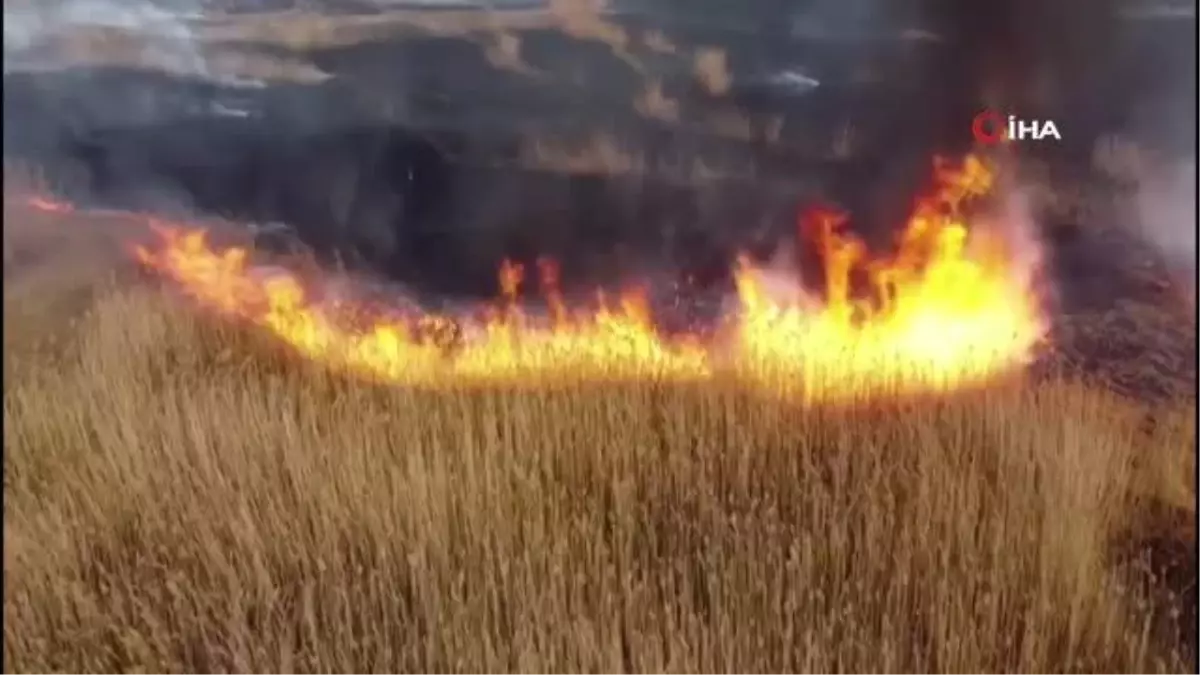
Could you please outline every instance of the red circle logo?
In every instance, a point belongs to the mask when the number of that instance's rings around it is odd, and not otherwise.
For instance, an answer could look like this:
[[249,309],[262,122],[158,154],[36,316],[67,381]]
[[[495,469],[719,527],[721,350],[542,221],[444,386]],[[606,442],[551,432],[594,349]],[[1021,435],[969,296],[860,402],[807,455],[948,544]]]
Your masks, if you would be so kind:
[[1003,116],[993,110],[984,110],[975,116],[972,123],[972,134],[975,141],[980,144],[987,145],[994,145],[1003,141],[1005,136],[1005,121]]

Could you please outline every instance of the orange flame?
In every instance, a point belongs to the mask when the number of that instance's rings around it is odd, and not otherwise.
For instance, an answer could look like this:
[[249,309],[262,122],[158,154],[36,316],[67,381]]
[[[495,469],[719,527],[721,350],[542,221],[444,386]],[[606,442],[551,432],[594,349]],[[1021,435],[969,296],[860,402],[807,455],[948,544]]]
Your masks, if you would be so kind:
[[[567,315],[560,302],[555,325],[541,326],[516,307],[524,272],[522,266],[507,261],[501,266],[500,279],[505,303],[499,315],[477,326],[450,316],[426,315],[414,322],[377,318],[364,329],[349,327],[338,321],[335,310],[312,301],[299,279],[289,274],[259,280],[247,265],[247,250],[236,247],[217,252],[210,247],[203,232],[159,227],[163,245],[155,249],[136,248],[140,262],[169,276],[198,301],[221,312],[260,324],[308,357],[392,381],[408,383],[435,383],[450,378],[517,381],[536,374],[554,373],[591,379],[666,376],[702,376],[708,373],[703,350],[689,345],[669,346],[658,338],[639,297],[624,295],[618,312],[603,306],[595,313]],[[460,326],[476,333],[460,341],[452,336]]]
[[[827,292],[824,307],[817,313],[793,306],[780,306],[764,298],[758,271],[743,261],[738,277],[744,312],[738,328],[743,358],[768,367],[753,370],[783,377],[781,382],[815,398],[841,398],[875,388],[918,390],[948,389],[981,382],[1025,360],[1045,334],[1045,323],[1027,274],[1013,268],[1015,257],[1002,240],[984,231],[977,232],[978,249],[968,254],[969,230],[961,215],[964,201],[990,192],[994,176],[983,162],[972,156],[958,169],[938,165],[939,193],[919,202],[902,235],[894,258],[868,261],[862,242],[838,231],[846,219],[826,211],[817,211],[808,225],[815,231],[825,265]],[[854,299],[849,288],[852,274],[862,269],[874,294],[873,303]]]
[[[741,309],[729,325],[735,338],[731,353],[702,345],[696,337],[668,340],[656,331],[644,293],[624,292],[613,309],[601,294],[598,310],[569,311],[559,290],[559,268],[552,260],[539,260],[540,284],[550,309],[548,322],[529,316],[518,306],[526,270],[506,260],[499,270],[502,306],[483,321],[442,315],[424,315],[414,321],[383,317],[364,308],[349,307],[353,314],[369,314],[366,324],[346,325],[343,309],[314,299],[298,276],[286,272],[266,279],[254,271],[245,248],[212,248],[202,230],[157,225],[158,245],[135,249],[139,262],[172,280],[202,305],[261,326],[310,359],[392,382],[435,385],[453,382],[545,383],[548,378],[705,380],[724,368],[763,386],[795,392],[809,400],[842,400],[878,390],[917,392],[945,390],[981,383],[1023,364],[1045,332],[1038,299],[1001,238],[969,230],[962,215],[962,203],[992,190],[993,174],[983,162],[971,156],[960,167],[937,166],[938,193],[919,201],[891,258],[872,260],[862,242],[842,232],[846,218],[828,210],[815,211],[801,223],[817,242],[825,270],[825,300],[816,307],[770,297],[761,270],[743,258],[734,272]],[[864,276],[871,292],[867,298],[855,296],[852,279]]]

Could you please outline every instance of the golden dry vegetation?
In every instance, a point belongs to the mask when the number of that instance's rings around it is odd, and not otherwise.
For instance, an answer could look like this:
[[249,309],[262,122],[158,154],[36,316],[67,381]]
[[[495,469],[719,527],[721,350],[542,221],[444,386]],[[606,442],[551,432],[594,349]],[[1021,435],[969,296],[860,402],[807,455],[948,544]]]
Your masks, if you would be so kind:
[[[92,292],[81,261],[101,266],[100,247],[83,235],[40,248],[5,290],[6,366],[5,378],[4,661],[5,671],[505,671],[520,670],[1109,671],[1181,671],[1195,665],[1174,630],[1194,609],[1195,591],[1158,560],[1166,553],[1195,557],[1194,402],[1155,408],[1076,382],[1016,383],[945,398],[814,408],[761,399],[729,382],[696,387],[647,383],[626,386],[417,391],[353,381],[297,360],[250,330],[210,319],[168,293],[124,279]],[[23,235],[13,213],[6,213],[5,262]]]

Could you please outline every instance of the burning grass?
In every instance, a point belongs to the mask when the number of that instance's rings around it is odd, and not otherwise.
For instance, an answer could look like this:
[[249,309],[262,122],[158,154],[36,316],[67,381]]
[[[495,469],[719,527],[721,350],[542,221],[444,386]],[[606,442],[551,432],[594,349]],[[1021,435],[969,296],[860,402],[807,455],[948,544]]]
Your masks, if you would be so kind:
[[[393,383],[441,385],[448,381],[536,383],[544,374],[595,381],[616,379],[706,380],[725,370],[769,385],[772,394],[797,395],[810,401],[847,400],[882,393],[944,391],[981,384],[1022,366],[1046,331],[1031,271],[1019,244],[1002,231],[1016,228],[1005,218],[1001,229],[981,216],[968,223],[967,203],[990,194],[995,176],[984,160],[970,156],[960,165],[938,162],[934,190],[919,200],[892,257],[871,257],[861,241],[843,231],[844,217],[823,209],[800,221],[806,237],[813,238],[826,281],[822,294],[806,292],[796,276],[779,275],[743,260],[736,271],[739,310],[729,320],[730,344],[702,345],[696,335],[669,341],[658,332],[642,292],[624,292],[617,308],[604,300],[593,310],[568,307],[559,290],[557,266],[543,260],[540,282],[550,315],[534,321],[519,306],[525,269],[508,261],[500,269],[501,304],[483,318],[424,314],[413,320],[383,314],[341,297],[321,298],[295,273],[262,275],[245,248],[214,248],[199,229],[186,226],[156,224],[161,241],[135,249],[140,263],[170,280],[205,308],[261,326],[307,358]],[[455,337],[451,340],[429,339],[429,325]],[[347,313],[359,320],[347,326]]]
[[[1116,546],[1146,529],[1147,504],[1189,503],[1195,429],[1191,408],[1148,410],[1105,392],[1065,383],[1004,386],[952,396],[828,408],[767,401],[728,382],[425,390],[363,385],[285,353],[257,333],[200,318],[155,292],[107,294],[79,325],[72,348],[5,382],[5,669],[11,671],[302,671],[717,670],[1143,671],[1185,669],[1167,628],[1173,601],[1125,566]],[[1187,546],[1186,524],[1168,534]]]
[[[455,353],[409,340],[377,314],[351,332],[298,289],[296,276],[258,278],[243,252],[222,253],[195,235],[177,231],[140,250],[141,259],[208,312],[171,294],[123,284],[99,294],[82,321],[55,323],[57,348],[39,352],[9,332],[49,332],[20,307],[50,304],[54,285],[5,284],[5,669],[12,671],[628,671],[1185,671],[1196,666],[1178,627],[1195,625],[1194,402],[1151,407],[1078,382],[1032,381],[1020,372],[1042,316],[999,248],[965,246],[966,224],[944,209],[917,209],[898,255],[863,270],[882,293],[877,304],[858,305],[842,282],[865,265],[859,245],[825,217],[813,220],[829,273],[821,306],[779,304],[768,269],[740,270],[741,322],[734,322],[734,369],[654,335],[636,301],[577,318],[548,293],[549,330],[516,317],[517,269],[503,268],[508,314],[490,318],[480,342]],[[27,213],[99,234],[98,220],[46,202]],[[922,371],[854,371],[884,347]],[[589,378],[620,352],[640,377]],[[866,360],[838,360],[810,345],[823,336]],[[808,399],[762,384],[794,382],[800,376]],[[391,351],[360,348],[392,327]],[[962,195],[987,190],[977,181],[949,182]],[[423,360],[432,368],[416,381],[402,377]],[[587,356],[582,363],[545,360],[561,352]]]

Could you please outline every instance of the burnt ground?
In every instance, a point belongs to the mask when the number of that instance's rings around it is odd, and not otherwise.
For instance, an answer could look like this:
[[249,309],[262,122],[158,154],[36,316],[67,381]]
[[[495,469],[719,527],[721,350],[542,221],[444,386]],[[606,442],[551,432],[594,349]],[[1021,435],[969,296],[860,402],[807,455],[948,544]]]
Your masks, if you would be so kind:
[[[5,156],[43,167],[48,179],[76,199],[95,203],[156,208],[175,205],[236,220],[286,222],[317,250],[333,250],[374,270],[448,294],[490,294],[495,261],[502,257],[554,256],[587,285],[665,261],[695,267],[702,277],[730,248],[790,233],[795,204],[827,196],[844,203],[876,202],[879,222],[896,222],[918,181],[927,174],[929,141],[896,150],[881,144],[848,162],[787,143],[763,144],[642,117],[628,110],[629,98],[595,110],[588,101],[555,107],[552,94],[532,92],[524,79],[469,91],[472,99],[454,102],[434,94],[414,97],[413,107],[433,109],[405,124],[375,117],[367,105],[355,110],[357,89],[339,80],[319,85],[277,85],[264,90],[230,91],[213,84],[121,69],[7,76],[5,86]],[[645,166],[582,170],[527,159],[522,153],[531,141],[572,144],[597,134],[645,159]],[[823,120],[796,115],[813,137],[832,142],[834,112],[863,115],[876,109],[854,99],[821,101]],[[122,103],[150,90],[160,104],[156,123],[121,121]],[[190,109],[220,101],[253,112],[244,116],[204,114]],[[505,95],[543,112],[533,117],[523,109],[495,111]],[[364,47],[364,63],[405,61]],[[872,187],[879,172],[894,175],[887,191]],[[736,168],[710,177],[693,166]],[[466,111],[459,117],[437,114],[446,107]],[[481,110],[491,111],[483,121],[464,118]],[[421,57],[437,61],[440,47]],[[90,101],[109,96],[103,109]],[[575,106],[591,113],[578,118]]]
[[1195,291],[1189,291],[1180,274],[1195,274],[1171,269],[1161,258],[1158,251],[1131,237],[1119,224],[1093,224],[1094,231],[1077,235],[1075,241],[1050,247],[1051,267],[1059,305],[1052,328],[1055,351],[1046,366],[1073,374],[1098,378],[1111,388],[1142,399],[1195,400],[1197,381]]
[[[728,31],[700,22],[670,24],[671,54],[633,39],[625,53],[535,22],[518,30],[524,69],[498,63],[488,51],[490,36],[417,30],[299,46],[238,41],[227,46],[308,64],[331,77],[320,82],[272,81],[253,86],[108,63],[4,74],[4,160],[36,169],[54,189],[83,204],[220,216],[236,222],[283,222],[317,255],[412,286],[430,297],[493,296],[498,260],[559,259],[568,291],[645,277],[694,278],[702,288],[725,285],[733,252],[745,249],[766,255],[794,235],[797,208],[822,200],[849,210],[859,232],[873,243],[886,244],[927,178],[932,154],[959,154],[970,144],[968,119],[986,100],[980,80],[987,49],[1002,51],[1011,35],[995,38],[983,17],[951,15],[940,40],[808,38],[783,44],[778,35]],[[1029,161],[1049,166],[1051,192],[1082,194],[1085,208],[1064,207],[1052,198],[1043,210],[1064,355],[1055,365],[1110,374],[1120,387],[1148,394],[1195,391],[1195,325],[1156,252],[1134,239],[1113,199],[1118,187],[1094,172],[1090,155],[1095,138],[1139,129],[1138,142],[1170,152],[1190,149],[1168,131],[1194,113],[1195,92],[1182,107],[1164,104],[1154,72],[1165,71],[1181,45],[1195,49],[1195,26],[1187,21],[1108,33],[1099,48],[1084,49],[1089,34],[1070,17],[1063,55],[1022,48],[1012,58],[1052,60],[1060,76],[1058,96],[1035,104],[1033,96],[1015,96],[1028,118],[1056,118],[1067,134],[1062,146]],[[726,96],[712,96],[693,78],[693,50],[712,44],[722,48],[733,80]],[[799,64],[822,85],[800,95],[762,85],[764,75]],[[577,148],[601,157],[583,166],[528,149],[539,144]],[[636,105],[650,82],[675,106],[675,115],[661,115]],[[632,37],[663,27],[636,16],[618,21]],[[748,124],[732,130],[718,123],[732,116]]]

